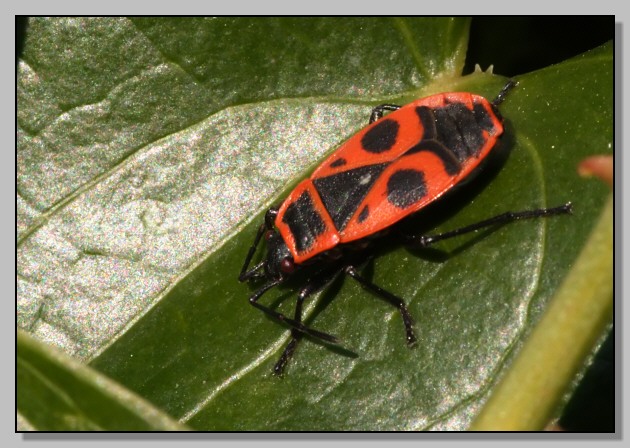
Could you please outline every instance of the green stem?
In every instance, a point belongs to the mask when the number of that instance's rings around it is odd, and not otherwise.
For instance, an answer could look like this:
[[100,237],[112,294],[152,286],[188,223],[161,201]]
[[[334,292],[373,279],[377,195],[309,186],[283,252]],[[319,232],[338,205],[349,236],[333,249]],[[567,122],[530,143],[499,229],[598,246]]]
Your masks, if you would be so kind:
[[474,431],[501,430],[517,431],[542,429],[548,424],[572,381],[606,328],[611,323],[613,303],[613,203],[611,194],[595,228],[577,260],[540,321],[518,355],[509,371],[496,388],[483,409],[469,429]]

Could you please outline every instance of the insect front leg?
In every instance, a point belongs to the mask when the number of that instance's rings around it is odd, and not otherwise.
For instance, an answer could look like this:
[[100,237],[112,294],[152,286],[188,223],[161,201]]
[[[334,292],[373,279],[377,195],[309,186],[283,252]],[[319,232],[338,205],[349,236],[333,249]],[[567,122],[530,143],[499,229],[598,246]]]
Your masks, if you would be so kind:
[[259,263],[248,271],[249,266],[261,239],[265,232],[273,227],[273,223],[278,213],[278,208],[271,208],[266,212],[264,221],[259,228],[252,244],[249,249],[240,273],[238,278],[240,282],[243,282],[255,278],[264,278],[265,274],[261,270],[264,266],[264,262]]
[[281,278],[270,282],[265,285],[251,296],[249,300],[250,304],[256,308],[262,311],[266,314],[282,322],[284,322],[295,330],[313,337],[319,339],[333,343],[338,343],[339,339],[334,336],[313,329],[306,326],[299,321],[290,318],[285,315],[257,302],[265,292],[280,284],[282,282]]

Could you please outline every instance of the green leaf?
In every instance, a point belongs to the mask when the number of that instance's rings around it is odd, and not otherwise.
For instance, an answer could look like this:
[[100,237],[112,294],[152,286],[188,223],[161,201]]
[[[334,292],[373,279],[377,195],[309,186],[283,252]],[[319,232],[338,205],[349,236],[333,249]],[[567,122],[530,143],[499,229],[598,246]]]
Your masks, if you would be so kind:
[[[324,18],[312,19],[31,19],[18,76],[18,322],[40,339],[58,345],[194,428],[203,430],[466,429],[576,258],[602,206],[606,188],[576,176],[576,164],[586,155],[612,152],[612,45],[608,44],[569,61],[518,78],[520,83],[500,108],[508,127],[497,160],[466,190],[408,224],[410,229],[430,233],[447,231],[505,211],[574,203],[575,215],[517,223],[497,230],[445,241],[429,252],[388,247],[366,271],[376,283],[404,298],[416,322],[419,344],[411,350],[404,344],[404,330],[399,313],[349,280],[339,281],[305,305],[308,325],[343,338],[343,350],[303,340],[282,380],[270,373],[289,336],[287,330],[246,303],[253,289],[235,280],[266,207],[277,202],[323,157],[365,124],[372,106],[385,102],[403,103],[439,91],[472,91],[492,99],[506,81],[483,72],[460,78],[466,52],[468,21],[461,19]],[[288,285],[266,295],[262,300],[291,315],[297,285]]]
[[[576,263],[564,281],[540,322],[534,330],[508,373],[495,390],[491,398],[471,427],[475,430],[535,430],[544,428],[549,422],[563,394],[584,361],[584,355],[589,352],[611,321],[613,312],[613,201],[611,195],[593,232]],[[541,400],[532,400],[532,397],[545,397]]]
[[37,341],[22,330],[17,331],[17,379],[19,386],[17,390],[17,409],[24,425],[27,421],[30,430],[56,431],[134,431],[187,430],[186,426],[178,423],[142,399],[108,378],[61,352]]

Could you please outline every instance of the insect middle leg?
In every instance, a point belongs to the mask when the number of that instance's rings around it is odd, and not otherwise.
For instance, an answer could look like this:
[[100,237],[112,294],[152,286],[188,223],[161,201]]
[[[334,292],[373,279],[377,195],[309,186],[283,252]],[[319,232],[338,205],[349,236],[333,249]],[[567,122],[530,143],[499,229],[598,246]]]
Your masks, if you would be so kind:
[[[302,325],[302,312],[304,300],[316,292],[324,288],[332,282],[340,273],[342,269],[338,268],[333,270],[319,273],[304,286],[298,293],[293,321]],[[274,374],[281,376],[286,365],[292,357],[297,346],[303,335],[307,334],[311,336],[317,336],[309,332],[302,332],[293,327],[291,331],[292,337],[275,366],[274,367]],[[317,338],[330,342],[338,343],[339,341],[336,337],[334,341],[319,337]]]
[[398,308],[402,316],[406,332],[406,338],[408,345],[412,345],[417,341],[413,328],[413,320],[403,300],[399,297],[380,287],[358,274],[354,266],[346,266],[345,273],[351,277],[371,292],[381,298],[389,302]]
[[384,111],[395,111],[401,108],[401,105],[387,104],[382,104],[373,108],[369,121],[370,124],[376,121],[381,118],[382,118]]

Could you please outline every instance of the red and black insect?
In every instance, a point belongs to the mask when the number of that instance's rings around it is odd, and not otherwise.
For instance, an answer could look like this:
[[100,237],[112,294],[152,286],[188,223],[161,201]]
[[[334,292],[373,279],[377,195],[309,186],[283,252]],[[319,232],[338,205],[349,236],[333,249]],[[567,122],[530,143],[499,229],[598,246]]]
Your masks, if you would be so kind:
[[[307,297],[326,286],[342,273],[350,276],[375,295],[399,308],[405,328],[407,344],[412,345],[416,341],[412,318],[403,300],[361,276],[356,270],[369,256],[371,242],[394,224],[440,198],[470,176],[493,149],[503,132],[503,120],[497,108],[517,82],[509,81],[492,102],[471,93],[443,93],[420,99],[403,107],[391,104],[382,104],[373,109],[368,126],[349,139],[291,192],[281,205],[268,211],[247,255],[239,277],[240,282],[263,278],[267,282],[250,297],[249,301],[254,307],[291,326],[292,338],[274,368],[275,374],[281,374],[301,337],[307,335],[333,344],[339,341],[335,337],[302,324],[302,305]],[[570,213],[571,203],[559,207],[505,213],[465,227],[433,236],[419,235],[407,239],[406,243],[425,248],[438,241],[487,227],[522,219]],[[261,296],[270,289],[282,283],[298,271],[307,271],[306,282],[298,294],[294,317],[290,318],[258,302]],[[267,257],[249,270],[249,266],[263,235],[267,243]],[[391,112],[383,118],[385,110]]]

